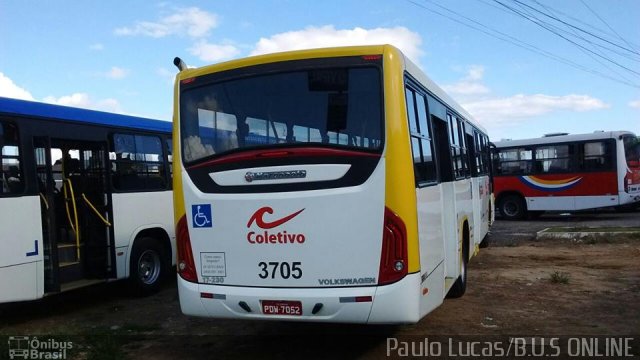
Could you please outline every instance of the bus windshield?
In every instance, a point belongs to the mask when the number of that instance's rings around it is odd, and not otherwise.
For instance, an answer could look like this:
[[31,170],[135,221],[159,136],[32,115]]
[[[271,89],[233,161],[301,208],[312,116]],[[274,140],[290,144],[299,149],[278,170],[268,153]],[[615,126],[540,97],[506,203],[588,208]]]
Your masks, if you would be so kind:
[[196,82],[182,91],[180,104],[182,149],[185,163],[193,163],[211,156],[241,149],[308,144],[352,148],[380,152],[382,148],[382,103],[381,76],[379,68],[374,66],[361,66],[313,69],[260,74],[246,70],[240,75],[209,82],[204,77],[202,86]]
[[625,151],[625,156],[627,164],[630,168],[640,168],[640,139],[630,136],[626,136],[623,138]]

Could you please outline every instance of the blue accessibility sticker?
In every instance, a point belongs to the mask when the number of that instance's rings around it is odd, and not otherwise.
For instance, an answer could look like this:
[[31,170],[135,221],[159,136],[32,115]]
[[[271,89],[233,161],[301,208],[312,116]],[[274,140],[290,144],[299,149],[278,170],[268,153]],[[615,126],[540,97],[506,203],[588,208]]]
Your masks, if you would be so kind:
[[196,205],[192,205],[192,210],[193,228],[212,228],[212,219],[211,204],[198,204]]

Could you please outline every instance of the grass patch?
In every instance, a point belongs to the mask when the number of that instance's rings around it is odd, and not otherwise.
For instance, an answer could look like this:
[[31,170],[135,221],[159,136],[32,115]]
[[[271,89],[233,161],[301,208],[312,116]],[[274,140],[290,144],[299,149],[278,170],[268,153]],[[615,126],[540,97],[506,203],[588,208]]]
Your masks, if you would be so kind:
[[88,334],[83,337],[87,344],[86,348],[87,358],[101,360],[112,360],[125,358],[124,347],[135,341],[136,337],[148,332],[152,332],[160,329],[159,325],[125,324],[121,326],[107,327],[101,327],[94,329]]
[[161,329],[162,328],[158,325],[144,325],[130,324],[126,324],[116,331],[116,333],[121,334],[129,334],[134,333],[134,334],[157,331]]
[[[582,240],[586,244],[590,245],[594,245],[598,243],[598,241],[597,237],[593,236],[588,236]],[[605,239],[605,242],[608,242],[607,239]]]
[[113,360],[126,358],[122,348],[128,342],[121,336],[106,333],[104,334],[95,334],[86,336],[85,341],[89,344],[86,348],[87,358],[99,360]]
[[568,284],[570,279],[568,274],[563,272],[555,271],[550,275],[550,279],[551,283],[558,284]]

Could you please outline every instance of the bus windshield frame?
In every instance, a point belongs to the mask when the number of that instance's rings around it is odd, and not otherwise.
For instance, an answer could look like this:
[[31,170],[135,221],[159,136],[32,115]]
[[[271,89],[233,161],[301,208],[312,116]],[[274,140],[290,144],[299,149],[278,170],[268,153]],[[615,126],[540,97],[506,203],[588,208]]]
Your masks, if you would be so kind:
[[640,139],[630,135],[623,137],[623,141],[625,156],[626,163],[628,167],[636,169],[640,168]]
[[328,59],[310,59],[258,65],[205,75],[180,82],[180,122],[182,157],[185,164],[191,165],[236,152],[285,147],[327,147],[375,153],[381,153],[384,146],[384,115],[381,59],[371,60],[365,57],[346,57]]

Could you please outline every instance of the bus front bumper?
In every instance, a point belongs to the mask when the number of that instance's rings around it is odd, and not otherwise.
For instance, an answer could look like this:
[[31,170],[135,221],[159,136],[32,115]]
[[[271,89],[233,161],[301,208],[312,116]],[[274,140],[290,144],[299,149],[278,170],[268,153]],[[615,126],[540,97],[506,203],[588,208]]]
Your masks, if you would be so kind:
[[[178,275],[178,287],[181,310],[186,315],[203,317],[245,319],[356,323],[416,323],[420,318],[420,275],[417,273],[408,275],[398,282],[383,286],[327,288],[267,288],[224,286],[192,283],[184,280]],[[273,315],[263,313],[262,301],[279,301],[300,302],[302,306],[302,315]]]

